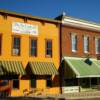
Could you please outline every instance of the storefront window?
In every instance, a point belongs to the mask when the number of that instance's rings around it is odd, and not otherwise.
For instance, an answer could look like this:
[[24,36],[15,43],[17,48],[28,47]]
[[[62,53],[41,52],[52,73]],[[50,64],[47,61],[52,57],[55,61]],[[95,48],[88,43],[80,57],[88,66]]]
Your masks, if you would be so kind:
[[91,78],[91,85],[97,85],[98,84],[97,79],[98,78]]
[[30,87],[32,88],[36,88],[36,79],[30,79]]
[[0,83],[1,88],[3,86],[5,86],[9,84],[9,81],[7,80],[1,80]]
[[36,76],[32,75],[31,77],[30,75],[30,87],[32,88],[36,88]]
[[84,79],[80,79],[80,85],[84,88],[90,88],[90,79],[88,78],[82,78]]
[[51,76],[47,76],[46,85],[48,87],[52,87],[52,80]]
[[78,84],[78,79],[65,79],[64,81],[64,85],[67,86],[77,86]]
[[18,79],[14,79],[13,82],[13,89],[19,89],[19,80]]

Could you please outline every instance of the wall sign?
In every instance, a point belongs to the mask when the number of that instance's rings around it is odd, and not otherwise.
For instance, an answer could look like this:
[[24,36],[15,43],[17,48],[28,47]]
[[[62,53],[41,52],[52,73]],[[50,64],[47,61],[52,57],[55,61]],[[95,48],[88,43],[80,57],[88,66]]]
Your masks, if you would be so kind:
[[37,25],[33,25],[19,22],[13,22],[12,25],[12,32],[21,34],[25,34],[38,35],[38,26]]

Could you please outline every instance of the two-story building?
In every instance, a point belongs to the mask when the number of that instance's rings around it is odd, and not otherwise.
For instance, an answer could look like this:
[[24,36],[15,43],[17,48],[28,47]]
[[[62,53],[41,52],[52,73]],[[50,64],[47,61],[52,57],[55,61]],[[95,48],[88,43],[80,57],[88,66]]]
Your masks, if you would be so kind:
[[[59,16],[56,18],[57,20],[48,19],[46,18],[36,17],[29,15],[16,13],[3,10],[0,10],[0,91],[2,91],[8,95],[14,96],[33,95],[41,95],[54,94],[74,92],[89,91],[96,90],[100,89],[100,61],[96,58],[100,59],[99,52],[100,54],[100,24],[93,22],[88,21],[74,18],[63,15]],[[60,87],[60,86],[62,86],[62,92]]]
[[60,58],[59,54],[60,50],[60,43],[59,45],[60,40],[60,36],[59,32],[60,22],[55,20],[45,18],[30,16],[32,15],[18,14],[20,13],[11,12],[3,10],[0,10],[0,81],[0,91],[6,91],[9,95],[14,96],[30,95],[31,94],[35,95],[48,94],[58,94],[60,93],[59,80],[58,69],[59,71]]
[[93,22],[84,20],[71,17],[65,15],[65,13],[56,18],[57,20],[61,20],[62,22],[62,24],[60,30],[61,34],[60,35],[60,43],[61,53],[60,51],[61,59],[61,70],[60,75],[62,82],[62,93],[64,93],[86,91],[98,90],[100,85],[100,61],[96,58],[100,59],[100,57],[97,55],[100,54],[100,24],[98,23]]

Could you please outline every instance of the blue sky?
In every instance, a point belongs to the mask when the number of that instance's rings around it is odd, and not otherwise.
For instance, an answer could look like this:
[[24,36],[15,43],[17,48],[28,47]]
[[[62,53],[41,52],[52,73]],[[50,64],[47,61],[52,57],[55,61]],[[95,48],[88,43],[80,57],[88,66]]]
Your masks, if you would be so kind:
[[4,9],[17,12],[22,13],[30,14],[34,16],[38,16],[42,17],[53,18],[57,16],[63,12],[64,10],[66,13],[66,15],[71,16],[78,18],[80,18],[93,21],[100,22],[100,0],[0,0],[0,9]]

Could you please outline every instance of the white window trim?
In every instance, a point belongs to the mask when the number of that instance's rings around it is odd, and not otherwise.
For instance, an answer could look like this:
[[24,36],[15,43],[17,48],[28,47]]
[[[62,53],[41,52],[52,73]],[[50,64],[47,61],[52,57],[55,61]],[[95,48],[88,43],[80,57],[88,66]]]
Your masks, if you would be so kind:
[[77,52],[77,50],[73,50],[72,48],[72,52]]
[[98,50],[97,49],[98,46],[96,46],[100,44],[96,44],[96,39],[100,39],[97,37],[95,39],[95,54],[99,54]]
[[71,33],[71,46],[72,52],[77,52],[77,50],[73,49],[72,45],[73,46],[72,40],[73,42],[72,37],[72,35],[77,36],[77,34],[75,33]]
[[[85,44],[85,43],[87,43],[87,42],[85,42],[85,36],[88,40],[89,36],[86,35],[85,34],[83,40],[84,40],[84,45],[83,46],[84,46],[84,53],[89,53],[89,50],[85,50],[85,46],[87,46],[88,45],[89,48],[89,45],[88,44]],[[89,42],[89,41],[88,42]]]

